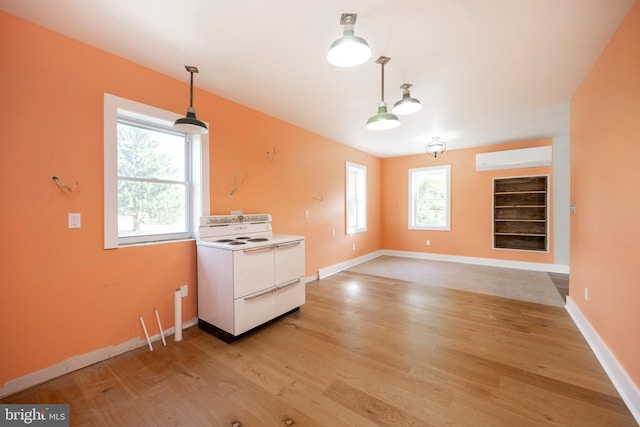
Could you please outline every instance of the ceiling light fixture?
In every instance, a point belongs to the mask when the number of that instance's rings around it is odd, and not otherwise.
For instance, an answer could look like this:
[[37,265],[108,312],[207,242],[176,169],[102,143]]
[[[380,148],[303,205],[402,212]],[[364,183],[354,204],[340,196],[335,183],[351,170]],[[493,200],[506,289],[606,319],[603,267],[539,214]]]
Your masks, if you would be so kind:
[[193,74],[199,72],[197,67],[191,66],[185,66],[185,68],[190,74],[190,102],[187,111],[186,117],[180,118],[175,121],[174,126],[175,129],[181,132],[192,134],[205,134],[209,132],[206,124],[196,118],[196,113],[193,107]]
[[366,41],[362,38],[354,35],[354,31],[353,27],[356,21],[357,14],[349,13],[343,13],[339,24],[344,25],[343,36],[332,43],[327,54],[327,60],[332,64],[339,67],[350,67],[362,64],[370,58],[371,54],[371,50]]
[[391,60],[387,57],[381,56],[375,62],[381,64],[381,101],[378,106],[378,113],[369,118],[365,127],[370,130],[386,130],[398,127],[401,123],[396,115],[388,112],[386,103],[384,100],[384,65]]
[[443,140],[442,142],[439,137],[433,137],[431,141],[427,143],[426,148],[426,153],[433,156],[436,158],[446,150],[446,145]]
[[400,88],[404,90],[403,91],[402,99],[395,103],[392,110],[394,114],[402,115],[406,115],[414,113],[418,111],[423,107],[419,100],[411,97],[409,90],[413,85],[404,83]]

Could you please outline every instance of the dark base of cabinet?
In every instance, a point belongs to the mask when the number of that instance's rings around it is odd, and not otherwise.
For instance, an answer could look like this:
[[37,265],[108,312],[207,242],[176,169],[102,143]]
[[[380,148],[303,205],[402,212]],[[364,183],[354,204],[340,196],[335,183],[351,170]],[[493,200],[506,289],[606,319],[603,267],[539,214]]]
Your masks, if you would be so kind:
[[236,336],[209,323],[201,319],[198,319],[198,327],[208,333],[229,344],[234,342],[272,323],[297,311],[299,311],[300,307],[298,307],[273,319],[247,331],[241,334]]
[[494,247],[498,249],[516,249],[520,250],[543,251],[547,251],[546,242],[546,236],[521,236],[495,235]]

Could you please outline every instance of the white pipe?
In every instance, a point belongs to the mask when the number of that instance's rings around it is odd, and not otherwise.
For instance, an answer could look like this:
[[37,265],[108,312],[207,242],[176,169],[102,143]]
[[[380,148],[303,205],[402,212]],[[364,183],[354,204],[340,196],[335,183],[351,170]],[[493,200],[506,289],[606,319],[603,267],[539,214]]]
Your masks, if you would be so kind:
[[175,331],[174,338],[176,342],[181,341],[182,339],[182,301],[181,292],[180,288],[176,288],[174,295],[174,307],[175,325],[174,329]]
[[145,335],[150,351],[153,351],[153,349],[145,324],[142,316],[140,314],[139,318]]
[[156,308],[154,308],[155,314],[160,332],[161,337],[163,345],[164,346],[166,346],[166,343],[164,335],[163,330],[160,319],[158,309]]

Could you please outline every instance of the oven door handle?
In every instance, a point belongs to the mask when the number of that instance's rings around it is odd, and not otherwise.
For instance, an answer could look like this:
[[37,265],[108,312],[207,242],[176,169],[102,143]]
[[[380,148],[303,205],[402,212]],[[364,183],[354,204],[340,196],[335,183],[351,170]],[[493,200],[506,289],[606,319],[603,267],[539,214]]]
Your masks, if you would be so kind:
[[275,287],[249,296],[242,298],[246,301],[247,300],[251,300],[262,296],[270,294],[277,291],[279,289]]
[[300,282],[301,280],[301,278],[297,278],[297,279],[292,280],[276,287],[277,290],[279,290],[287,288]]
[[243,250],[244,253],[247,253],[265,251],[272,250],[274,247],[274,245],[268,245],[266,246],[261,246],[256,248],[248,249]]
[[275,246],[278,248],[282,248],[291,246],[295,246],[300,245],[301,241],[298,240],[298,241],[282,243]]

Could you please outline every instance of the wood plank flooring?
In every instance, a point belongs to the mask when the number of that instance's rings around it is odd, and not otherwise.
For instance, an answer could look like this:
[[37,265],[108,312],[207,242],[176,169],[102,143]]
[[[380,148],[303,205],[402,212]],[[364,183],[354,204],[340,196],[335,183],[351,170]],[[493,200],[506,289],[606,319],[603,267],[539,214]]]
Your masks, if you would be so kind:
[[72,426],[461,426],[633,426],[637,425],[564,308],[531,303],[349,272],[343,272],[307,285],[307,303],[297,312],[230,346],[194,327],[184,331],[184,340],[175,344],[170,337],[166,348],[155,342],[153,353],[144,347],[50,381],[4,399],[0,403],[70,403]]

